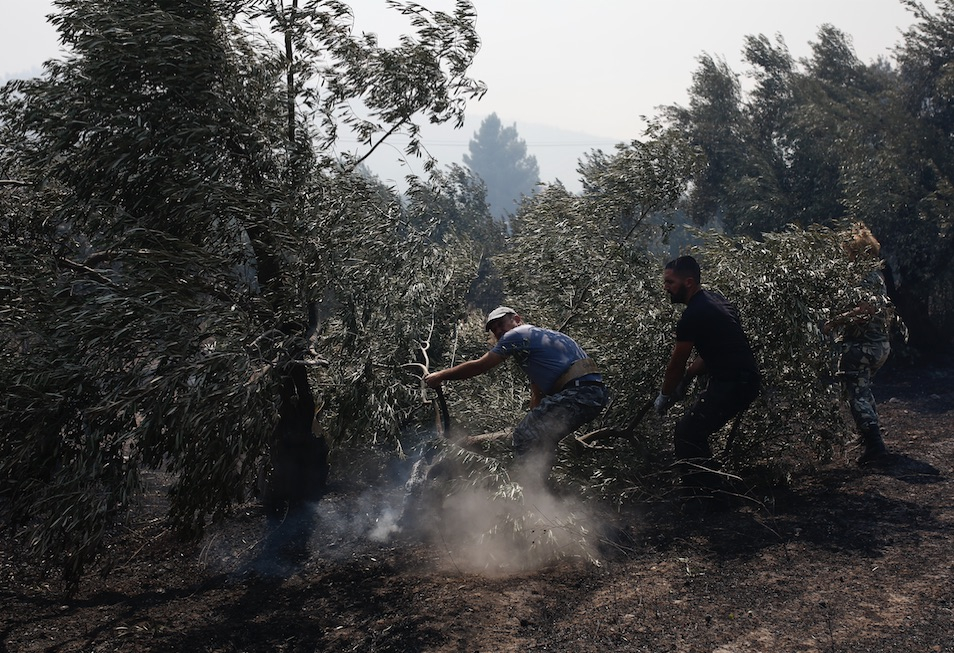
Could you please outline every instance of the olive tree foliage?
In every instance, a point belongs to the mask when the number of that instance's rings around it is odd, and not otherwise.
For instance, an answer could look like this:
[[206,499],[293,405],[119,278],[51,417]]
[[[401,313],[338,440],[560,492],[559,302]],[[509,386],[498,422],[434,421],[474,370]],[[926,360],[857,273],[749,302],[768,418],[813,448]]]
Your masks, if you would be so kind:
[[737,75],[723,61],[704,56],[693,76],[689,107],[671,106],[662,112],[668,121],[684,131],[706,155],[706,165],[689,193],[688,204],[693,221],[699,225],[717,223],[734,233],[756,236],[763,232],[780,230],[787,224],[839,219],[844,213],[839,201],[837,160],[833,156],[839,144],[832,133],[833,121],[825,108],[830,100],[819,82],[819,75],[837,76],[841,83],[858,83],[864,72],[842,33],[828,25],[819,30],[819,43],[813,44],[813,57],[805,62],[808,72],[800,71],[780,35],[774,43],[764,36],[746,37],[743,53],[755,85],[744,95]]
[[[405,4],[416,34],[389,51],[349,32],[350,13],[342,3],[270,3],[146,0],[116,2],[60,0],[53,21],[70,53],[65,60],[48,62],[41,78],[9,82],[0,93],[0,177],[11,182],[0,187],[0,263],[3,281],[0,291],[0,374],[5,393],[0,419],[0,491],[6,523],[40,562],[60,566],[74,583],[118,517],[137,500],[143,468],[161,469],[172,477],[170,518],[178,532],[193,535],[248,494],[263,454],[278,440],[310,436],[315,410],[325,404],[332,441],[384,440],[396,434],[395,417],[410,398],[392,390],[400,364],[415,357],[421,332],[460,302],[474,266],[466,247],[438,246],[426,221],[411,223],[394,194],[355,174],[312,147],[312,124],[291,109],[319,99],[328,144],[332,120],[360,100],[372,111],[359,128],[368,139],[401,129],[414,132],[415,121],[461,119],[462,99],[483,92],[464,73],[477,46],[471,5],[461,2],[452,16]],[[255,44],[238,28],[240,11],[281,13],[292,38],[277,52]],[[307,94],[291,71],[308,58],[324,82]]]
[[486,185],[473,171],[456,164],[452,164],[441,170],[433,169],[426,180],[412,178],[406,194],[408,218],[424,225],[436,220],[432,236],[440,241],[450,234],[468,237],[479,245],[482,254],[488,254],[499,249],[503,245],[504,227],[494,221],[487,199]]
[[[339,352],[319,374],[318,387],[328,406],[328,414],[322,418],[335,445],[355,449],[371,447],[400,451],[402,427],[415,419],[415,410],[421,406],[420,365],[437,357],[456,335],[455,325],[464,312],[465,297],[479,270],[483,246],[473,240],[473,233],[447,224],[448,215],[468,213],[467,204],[454,202],[467,197],[466,180],[457,179],[462,185],[448,184],[442,173],[434,172],[429,181],[417,181],[404,202],[369,203],[361,187],[367,181],[351,179],[355,186],[354,204],[345,208],[338,220],[321,222],[314,244],[328,276],[324,300],[319,305],[319,314],[329,314],[317,329],[318,352]],[[484,211],[483,221],[493,221]]]
[[742,104],[742,92],[739,79],[724,60],[706,55],[699,57],[699,68],[693,73],[689,108],[675,106],[664,109],[663,115],[700,149],[705,156],[705,166],[701,166],[694,184],[685,201],[686,212],[692,222],[700,225],[724,219],[727,212],[732,217],[732,211],[721,202],[717,189],[722,188],[726,180],[733,179],[745,174],[743,168],[745,160],[744,129],[745,123]]
[[505,225],[495,219],[488,204],[486,187],[482,179],[472,171],[455,163],[442,170],[432,170],[427,182],[413,180],[406,194],[410,219],[425,219],[433,222],[433,237],[439,241],[451,234],[464,240],[479,257],[475,276],[466,297],[468,305],[480,311],[486,312],[499,304],[502,298],[502,289],[499,277],[491,262],[491,255],[504,248]]
[[[903,290],[898,298],[899,309],[906,318],[913,340],[929,351],[940,343],[951,343],[954,323],[954,233],[951,205],[954,200],[954,95],[952,91],[952,53],[954,49],[954,1],[942,0],[936,3],[937,11],[931,14],[920,3],[904,1],[917,19],[906,34],[897,54],[902,112],[893,107],[896,118],[891,123],[890,156],[879,157],[879,173],[892,181],[891,206],[871,221],[877,235],[884,234],[885,255],[898,273],[895,283]],[[859,196],[867,196],[864,178],[859,173],[854,179]]]
[[[453,122],[458,128],[463,125],[466,101],[483,96],[486,87],[468,76],[468,69],[481,43],[475,29],[476,11],[469,0],[456,0],[454,13],[433,11],[415,2],[384,0],[388,6],[406,17],[413,32],[402,36],[395,47],[381,47],[376,33],[353,34],[353,4],[334,0],[262,0],[243,3],[251,17],[266,17],[277,34],[283,35],[285,71],[290,88],[288,116],[293,113],[292,99],[319,119],[315,135],[320,151],[340,155],[352,167],[363,161],[392,134],[403,133],[409,137],[405,153],[417,156],[422,153],[419,123],[422,117],[433,123]],[[337,152],[337,139],[343,128],[353,133],[366,148],[355,152]],[[424,169],[432,170],[435,162],[429,158]]]

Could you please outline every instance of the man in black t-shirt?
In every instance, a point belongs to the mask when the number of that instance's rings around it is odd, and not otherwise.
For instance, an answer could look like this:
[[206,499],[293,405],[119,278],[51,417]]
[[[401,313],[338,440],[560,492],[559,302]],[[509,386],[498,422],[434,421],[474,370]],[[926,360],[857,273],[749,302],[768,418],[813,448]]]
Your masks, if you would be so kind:
[[[676,326],[676,339],[655,406],[657,414],[663,415],[673,403],[678,387],[687,387],[692,378],[705,373],[710,380],[696,402],[676,425],[674,438],[675,454],[682,484],[691,489],[702,487],[712,489],[718,486],[717,475],[705,470],[714,468],[708,437],[748,407],[758,394],[760,379],[754,355],[742,327],[736,307],[721,295],[701,288],[699,264],[692,256],[682,256],[666,264],[664,272],[664,287],[672,302],[685,304],[686,308]],[[697,356],[689,362],[694,349]]]

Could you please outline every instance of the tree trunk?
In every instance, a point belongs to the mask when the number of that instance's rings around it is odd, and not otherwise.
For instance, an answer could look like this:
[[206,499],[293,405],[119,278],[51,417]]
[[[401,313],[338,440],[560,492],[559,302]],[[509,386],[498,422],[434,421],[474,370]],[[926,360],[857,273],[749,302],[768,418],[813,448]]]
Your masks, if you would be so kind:
[[[280,395],[279,421],[274,430],[270,445],[268,465],[261,479],[263,505],[269,514],[282,514],[300,507],[305,503],[318,500],[325,489],[329,472],[328,456],[330,449],[318,422],[318,409],[309,383],[306,365],[294,365],[286,377]],[[306,336],[309,341],[317,329],[318,321],[317,308],[314,303],[308,306],[308,325]]]

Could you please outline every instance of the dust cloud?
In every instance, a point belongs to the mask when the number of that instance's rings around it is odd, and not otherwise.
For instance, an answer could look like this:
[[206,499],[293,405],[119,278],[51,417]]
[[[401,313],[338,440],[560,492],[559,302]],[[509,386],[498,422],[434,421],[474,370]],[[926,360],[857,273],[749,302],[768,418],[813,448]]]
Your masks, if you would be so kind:
[[592,509],[576,497],[556,495],[541,479],[547,476],[538,469],[521,477],[521,484],[506,476],[482,483],[458,474],[459,469],[443,461],[437,465],[418,465],[410,473],[411,483],[369,487],[359,493],[332,493],[278,517],[266,518],[249,509],[244,517],[208,539],[201,554],[205,563],[228,573],[287,577],[307,567],[330,561],[377,556],[381,551],[426,541],[441,553],[441,565],[461,573],[478,573],[496,576],[532,570],[568,557],[581,558],[599,564],[601,526]]
[[549,457],[528,460],[511,470],[515,477],[482,484],[446,483],[446,467],[431,481],[417,469],[412,474],[398,533],[402,536],[428,539],[444,552],[450,565],[462,572],[474,573],[503,574],[530,570],[566,557],[579,557],[598,562],[600,523],[580,500],[569,496],[559,496],[550,490],[546,480],[552,461]]

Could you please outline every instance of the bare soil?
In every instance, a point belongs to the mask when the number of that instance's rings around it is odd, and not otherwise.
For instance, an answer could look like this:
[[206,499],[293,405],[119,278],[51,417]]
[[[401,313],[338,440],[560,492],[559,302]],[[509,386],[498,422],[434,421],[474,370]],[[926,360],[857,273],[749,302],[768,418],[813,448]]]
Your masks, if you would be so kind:
[[954,652],[954,369],[883,371],[875,385],[891,457],[884,465],[861,469],[851,462],[857,453],[849,447],[833,462],[797,474],[785,488],[771,488],[723,511],[688,514],[663,501],[615,517],[611,532],[592,556],[566,556],[530,569],[506,571],[462,565],[455,544],[437,537],[425,540],[390,531],[376,497],[365,487],[333,480],[331,490],[306,518],[270,525],[254,503],[194,547],[176,542],[157,515],[163,497],[157,480],[148,505],[111,543],[114,564],[105,577],[91,575],[69,599],[55,581],[43,580],[7,546],[0,554],[0,653],[195,651],[212,653],[388,651],[399,652],[621,651],[734,653],[751,652]]

